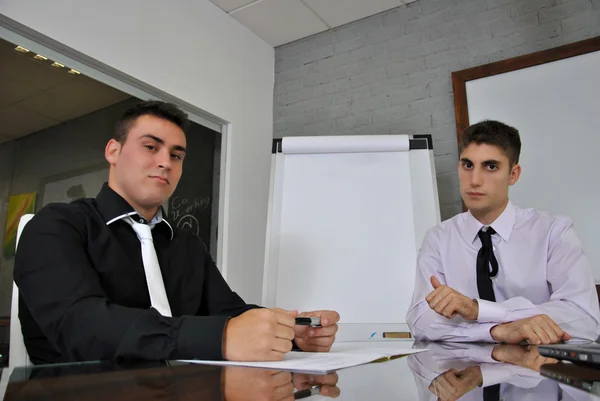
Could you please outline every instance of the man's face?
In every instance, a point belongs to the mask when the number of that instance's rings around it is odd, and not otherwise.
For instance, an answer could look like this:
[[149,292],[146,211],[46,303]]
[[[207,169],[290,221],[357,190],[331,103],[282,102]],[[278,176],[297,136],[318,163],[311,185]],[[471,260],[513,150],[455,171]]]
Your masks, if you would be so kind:
[[509,186],[517,182],[521,170],[518,164],[511,167],[508,157],[500,147],[493,145],[472,143],[462,151],[458,165],[458,172],[460,183],[461,196],[466,206],[473,214],[482,216],[504,208],[508,199]]
[[135,208],[141,211],[149,210],[157,207],[164,203],[174,192],[182,173],[182,165],[185,154],[186,140],[184,132],[174,123],[151,115],[145,115],[136,119],[129,131],[125,143],[121,144],[112,138],[106,146],[106,157],[111,165],[109,184],[111,188],[121,195]]

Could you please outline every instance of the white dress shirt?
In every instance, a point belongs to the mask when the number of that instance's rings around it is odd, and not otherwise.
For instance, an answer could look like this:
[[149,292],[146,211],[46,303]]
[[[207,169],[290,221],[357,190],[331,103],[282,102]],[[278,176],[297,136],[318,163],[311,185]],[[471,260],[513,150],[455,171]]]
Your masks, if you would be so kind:
[[[493,250],[499,265],[499,273],[492,281],[497,303],[479,299],[476,275],[476,258],[482,243],[477,234],[484,225],[467,212],[458,215],[429,230],[425,237],[418,256],[415,286],[412,303],[407,314],[407,321],[414,337],[421,340],[466,342],[471,341],[493,341],[490,332],[491,328],[500,323],[515,321],[541,314],[546,314],[574,339],[596,341],[600,334],[600,308],[589,262],[575,233],[572,221],[564,217],[558,217],[533,209],[520,209],[509,202],[501,215],[490,226],[497,232],[492,237]],[[479,304],[479,315],[477,321],[466,321],[460,316],[450,319],[438,314],[430,308],[425,298],[433,289],[429,279],[435,275],[438,280],[466,296],[477,300]]]

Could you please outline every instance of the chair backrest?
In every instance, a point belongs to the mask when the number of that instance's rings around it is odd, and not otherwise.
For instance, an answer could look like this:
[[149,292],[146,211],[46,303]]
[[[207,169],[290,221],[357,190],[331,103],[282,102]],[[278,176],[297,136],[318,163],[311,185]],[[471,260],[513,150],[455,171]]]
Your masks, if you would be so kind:
[[[9,363],[9,367],[20,366],[27,366],[31,364],[24,342],[19,317],[19,290],[13,280],[13,288],[11,309],[10,330]],[[34,214],[25,214],[20,219],[17,231],[16,244],[18,248],[19,239],[25,225],[33,218]]]

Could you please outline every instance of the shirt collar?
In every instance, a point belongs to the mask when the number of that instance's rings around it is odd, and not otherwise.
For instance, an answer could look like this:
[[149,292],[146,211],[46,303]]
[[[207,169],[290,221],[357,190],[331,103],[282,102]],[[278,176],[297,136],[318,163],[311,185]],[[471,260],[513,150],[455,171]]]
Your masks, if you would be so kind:
[[[514,206],[509,200],[507,205],[501,215],[493,222],[489,225],[496,231],[505,242],[509,241],[515,223],[516,211]],[[472,243],[476,240],[478,233],[484,225],[480,222],[468,211],[466,215],[466,233],[467,237]]]
[[109,187],[105,182],[102,188],[95,200],[99,211],[108,226],[114,222],[129,216],[134,216],[134,219],[143,223],[151,225],[153,227],[163,223],[167,226],[170,232],[170,238],[173,239],[174,231],[172,227],[167,220],[163,218],[164,212],[162,207],[160,207],[157,213],[149,223],[123,198],[117,193]]

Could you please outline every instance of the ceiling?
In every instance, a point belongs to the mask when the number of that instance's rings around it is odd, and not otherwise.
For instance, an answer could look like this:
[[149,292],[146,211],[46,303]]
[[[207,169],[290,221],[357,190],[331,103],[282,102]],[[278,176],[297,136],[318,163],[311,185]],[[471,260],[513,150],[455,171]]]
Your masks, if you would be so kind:
[[397,7],[416,1],[417,0],[210,0],[271,45],[275,47],[309,36]]
[[10,141],[101,109],[122,101],[131,96],[83,75],[72,75],[66,72],[71,68],[66,67],[62,68],[51,67],[52,60],[34,60],[34,53],[20,53],[14,50],[16,45],[0,40],[0,103],[0,143]]

